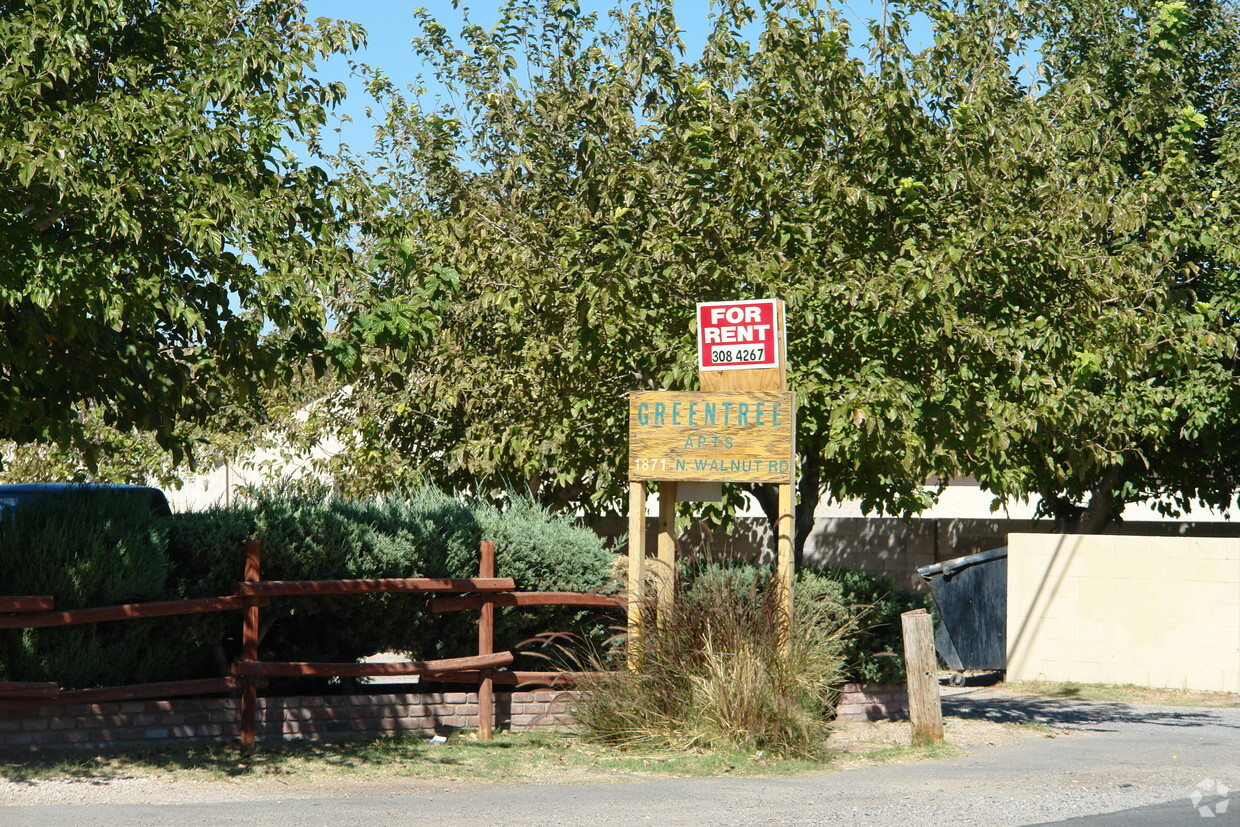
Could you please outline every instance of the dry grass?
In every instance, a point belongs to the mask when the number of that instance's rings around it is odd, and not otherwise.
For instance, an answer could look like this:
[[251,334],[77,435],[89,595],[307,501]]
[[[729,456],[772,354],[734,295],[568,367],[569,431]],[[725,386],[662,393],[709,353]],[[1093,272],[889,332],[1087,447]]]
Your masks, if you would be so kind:
[[1071,682],[1031,681],[1014,681],[1002,684],[1002,689],[1018,694],[1025,694],[1053,698],[1168,706],[1205,707],[1240,707],[1240,694],[1163,688],[1153,688],[1131,685],[1087,684]]
[[817,758],[825,746],[837,686],[843,674],[843,637],[850,625],[838,601],[814,601],[813,596],[800,591],[789,642],[782,643],[779,602],[773,579],[763,584],[746,573],[720,570],[698,578],[692,589],[678,596],[670,617],[644,625],[639,671],[633,673],[612,661],[596,664],[592,670],[608,672],[596,682],[582,687],[588,690],[575,715],[587,739],[628,750],[664,750],[759,751],[789,758]]

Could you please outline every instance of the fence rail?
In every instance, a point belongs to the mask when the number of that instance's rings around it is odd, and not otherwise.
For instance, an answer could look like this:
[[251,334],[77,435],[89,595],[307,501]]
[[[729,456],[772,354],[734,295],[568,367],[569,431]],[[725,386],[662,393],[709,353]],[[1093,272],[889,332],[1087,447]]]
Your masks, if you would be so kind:
[[21,612],[46,611],[54,609],[54,596],[0,596],[0,612]]
[[503,592],[490,596],[468,596],[436,599],[431,601],[430,610],[437,613],[479,608],[488,603],[498,607],[522,607],[545,606],[576,607],[623,607],[627,604],[622,596],[589,593],[548,592]]
[[[40,628],[223,611],[243,611],[242,654],[231,666],[232,676],[63,691],[56,682],[0,682],[0,701],[51,701],[55,703],[88,703],[241,691],[240,738],[243,749],[253,749],[256,731],[257,689],[271,677],[352,677],[418,675],[449,683],[478,683],[480,739],[490,739],[494,719],[493,684],[566,686],[604,673],[501,670],[515,662],[513,652],[493,652],[494,608],[546,606],[615,608],[626,606],[624,596],[570,592],[517,592],[514,579],[495,577],[494,543],[481,542],[479,578],[397,578],[317,580],[261,580],[259,543],[255,539],[247,543],[243,578],[232,595],[56,611],[53,596],[0,596],[0,629]],[[394,593],[465,593],[464,595],[430,600],[429,609],[435,613],[480,609],[478,655],[437,660],[376,663],[327,663],[260,661],[258,655],[260,609],[277,597]]]
[[515,589],[515,581],[510,578],[391,578],[387,579],[271,581],[240,582],[236,593],[246,596],[341,595],[368,593],[478,592],[509,592]]
[[252,598],[234,595],[217,597],[138,603],[60,611],[50,611],[19,615],[0,616],[0,629],[35,628],[77,625],[111,621],[182,615],[243,609],[252,603]]
[[492,655],[451,658],[429,661],[417,661],[362,663],[271,662],[237,661],[232,665],[233,674],[240,677],[355,677],[421,675],[432,676],[464,670],[480,670],[503,667],[511,664],[515,659],[510,651]]
[[54,682],[0,682],[0,699],[19,698],[54,698],[60,694],[60,687]]
[[64,703],[96,703],[219,693],[233,691],[240,687],[241,681],[235,677],[210,678],[173,681],[79,690],[60,690],[58,700]]

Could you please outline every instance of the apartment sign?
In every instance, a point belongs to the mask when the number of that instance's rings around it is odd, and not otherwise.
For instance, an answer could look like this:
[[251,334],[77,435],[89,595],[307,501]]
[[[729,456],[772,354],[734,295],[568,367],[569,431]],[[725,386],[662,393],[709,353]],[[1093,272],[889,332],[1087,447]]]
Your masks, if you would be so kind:
[[706,481],[791,484],[794,470],[795,396],[792,392],[693,392],[648,391],[629,394],[629,460],[628,477],[630,481]]

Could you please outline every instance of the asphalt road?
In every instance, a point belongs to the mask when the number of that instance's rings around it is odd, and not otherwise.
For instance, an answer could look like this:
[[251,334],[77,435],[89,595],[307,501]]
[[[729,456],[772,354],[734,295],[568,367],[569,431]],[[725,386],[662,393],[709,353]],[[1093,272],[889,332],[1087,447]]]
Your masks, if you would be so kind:
[[799,778],[673,779],[605,784],[488,787],[470,792],[407,793],[397,789],[382,795],[350,796],[344,787],[338,797],[212,803],[0,806],[0,825],[122,825],[177,824],[348,825],[353,824],[512,825],[835,825],[1022,825],[1065,822],[1076,825],[1240,825],[1240,709],[1171,708],[992,697],[983,694],[944,699],[946,713],[1006,721],[1039,720],[1071,732],[1058,737],[1032,738],[1004,746],[982,748],[958,758],[901,765],[877,766]]

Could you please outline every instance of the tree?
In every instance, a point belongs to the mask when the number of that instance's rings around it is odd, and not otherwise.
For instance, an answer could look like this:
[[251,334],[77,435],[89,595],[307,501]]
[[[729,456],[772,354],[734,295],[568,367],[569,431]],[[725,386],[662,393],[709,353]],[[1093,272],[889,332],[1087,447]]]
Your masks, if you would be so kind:
[[318,376],[309,362],[297,370],[289,366],[289,375],[273,385],[258,388],[256,392],[218,406],[203,421],[177,422],[171,435],[174,444],[187,446],[190,463],[166,450],[152,432],[106,424],[103,408],[90,407],[79,410],[77,423],[83,436],[80,444],[59,444],[52,442],[0,443],[4,464],[0,477],[2,484],[54,481],[154,484],[166,489],[180,489],[195,469],[216,467],[221,463],[245,463],[260,449],[292,457],[311,449],[292,439],[303,435],[299,426],[318,399],[339,390],[340,384],[330,370]]
[[1129,6],[1077,1],[1065,16],[1062,4],[1035,4],[1024,14],[963,17],[969,37],[929,55],[948,85],[970,42],[989,48],[993,80],[1001,77],[1020,37],[1035,37],[1041,44],[1040,76],[1008,107],[972,101],[982,76],[957,76],[955,92],[940,96],[951,161],[964,175],[952,194],[970,195],[953,230],[952,246],[996,299],[975,311],[988,327],[977,339],[979,349],[1002,359],[993,370],[974,373],[983,380],[971,397],[984,402],[992,417],[980,434],[965,428],[957,449],[984,484],[1001,497],[1040,494],[1042,509],[1068,530],[1098,531],[1118,517],[1125,503],[1153,499],[1166,514],[1180,514],[1196,502],[1225,509],[1236,497],[1236,238],[1233,220],[1237,166],[1237,9],[1228,2],[1149,2]]
[[[866,509],[911,514],[934,500],[925,480],[973,473],[998,497],[1034,495],[1068,528],[1098,530],[1127,502],[1155,495],[1170,513],[1196,502],[1226,506],[1236,490],[1235,229],[1237,19],[1227,3],[1141,2],[1119,10],[1100,0],[1024,5],[917,0],[870,25],[862,61],[844,19],[814,2],[721,2],[702,57],[683,61],[670,3],[652,0],[613,14],[610,30],[569,2],[508,3],[493,29],[465,24],[458,39],[427,16],[414,49],[454,97],[450,104],[425,104],[416,85],[408,96],[376,69],[368,76],[386,114],[377,125],[379,180],[364,228],[375,271],[340,306],[359,376],[334,425],[353,435],[353,450],[341,456],[355,485],[405,472],[481,492],[524,483],[544,499],[602,511],[622,504],[627,391],[694,387],[694,301],[771,295],[788,301],[791,384],[799,392],[800,544],[821,496],[861,498]],[[934,22],[935,44],[919,52],[908,46],[908,15],[915,11]],[[1026,77],[1012,69],[1039,42],[1039,66]]]
[[358,46],[362,34],[355,25],[323,20],[307,24],[299,4],[273,0],[38,0],[0,0],[0,230],[0,406],[0,439],[90,448],[85,421],[97,419],[118,432],[147,431],[179,460],[178,429],[285,373],[296,357],[309,353],[323,361],[326,286],[353,270],[351,254],[341,240],[342,192],[323,169],[299,160],[318,151],[318,130],[344,91],[310,76],[316,58]]

